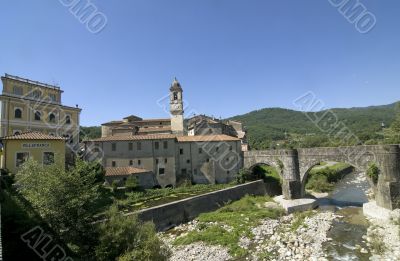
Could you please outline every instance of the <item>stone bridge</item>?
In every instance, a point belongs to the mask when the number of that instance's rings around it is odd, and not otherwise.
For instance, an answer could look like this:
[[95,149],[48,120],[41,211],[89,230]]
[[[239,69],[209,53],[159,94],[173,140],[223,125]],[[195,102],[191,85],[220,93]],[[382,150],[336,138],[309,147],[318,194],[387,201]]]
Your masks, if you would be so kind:
[[400,145],[374,145],[370,146],[337,147],[333,148],[329,147],[321,148],[291,149],[256,151],[249,151],[244,153],[244,168],[251,168],[257,165],[264,164],[272,166],[280,170],[281,176],[283,180],[282,188],[285,199],[295,199],[305,197],[305,184],[309,170],[321,162],[327,161],[344,162],[349,164],[361,171],[366,171],[370,163],[374,163],[381,169],[376,187],[374,188],[377,205],[389,209],[394,209],[400,206],[399,194],[400,190]]

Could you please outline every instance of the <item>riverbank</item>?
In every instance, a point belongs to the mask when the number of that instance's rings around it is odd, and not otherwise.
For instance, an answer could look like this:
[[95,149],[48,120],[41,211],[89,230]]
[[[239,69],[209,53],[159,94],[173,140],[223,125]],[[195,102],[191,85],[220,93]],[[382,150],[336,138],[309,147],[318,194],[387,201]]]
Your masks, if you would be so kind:
[[[253,261],[266,260],[332,260],[336,258],[346,258],[343,260],[400,260],[400,251],[399,222],[395,221],[383,222],[379,220],[363,217],[361,208],[354,207],[337,210],[332,205],[332,209],[321,209],[281,216],[274,218],[263,218],[254,221],[248,229],[238,230],[226,220],[206,222],[201,218],[179,226],[166,232],[159,234],[162,239],[170,248],[172,252],[171,261],[197,261],[208,260],[212,261],[229,260],[249,260]],[[224,240],[233,235],[238,235],[236,244],[234,248],[231,241],[228,246]],[[267,201],[262,208],[271,209],[280,209],[276,203]],[[218,237],[206,230],[210,228],[218,228]],[[243,226],[247,225],[248,217],[242,216]],[[196,238],[192,235],[203,235]],[[213,213],[208,213],[209,217]]]
[[397,218],[389,220],[385,220],[377,219],[369,217],[367,218],[370,223],[367,233],[364,237],[364,239],[371,250],[373,254],[370,260],[378,261],[379,260],[385,260],[392,261],[400,260],[400,210],[396,210],[397,214]]
[[[248,223],[250,217],[238,215],[244,223],[235,226],[227,220],[222,219],[212,222],[205,222],[200,215],[200,219],[184,224],[164,233],[160,233],[161,239],[172,249],[172,253],[171,261],[196,260],[212,260],[210,261],[228,260],[328,260],[322,250],[323,243],[332,240],[326,236],[331,226],[333,220],[338,217],[335,213],[328,211],[314,211],[316,210],[276,217],[272,215],[266,218],[254,219]],[[281,209],[276,203],[270,202],[265,202],[262,208],[269,209],[268,211],[279,211],[274,213],[281,213]],[[218,231],[218,239],[216,234],[212,234],[214,229]],[[253,224],[247,229],[246,224]]]

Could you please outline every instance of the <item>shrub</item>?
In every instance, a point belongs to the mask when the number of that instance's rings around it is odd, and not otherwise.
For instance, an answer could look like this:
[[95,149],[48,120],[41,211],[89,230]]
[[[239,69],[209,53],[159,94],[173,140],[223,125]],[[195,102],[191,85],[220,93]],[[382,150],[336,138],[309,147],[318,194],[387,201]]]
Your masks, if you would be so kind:
[[375,163],[371,163],[368,168],[366,174],[367,172],[367,176],[372,179],[373,183],[376,184],[377,184],[380,172],[380,171],[378,167]]
[[112,192],[115,193],[117,192],[118,188],[118,181],[114,180],[111,185]]
[[107,211],[106,216],[107,221],[101,224],[99,228],[99,244],[96,250],[96,259],[101,261],[112,260],[119,260],[123,261],[134,260],[167,260],[170,255],[170,251],[157,236],[155,229],[154,224],[149,222],[144,223],[140,221],[136,215],[129,216],[127,217],[119,212],[117,206],[114,205]]
[[137,189],[138,189],[139,185],[139,182],[137,177],[131,176],[130,177],[129,176],[125,182],[125,186],[128,192],[129,191],[133,191]]

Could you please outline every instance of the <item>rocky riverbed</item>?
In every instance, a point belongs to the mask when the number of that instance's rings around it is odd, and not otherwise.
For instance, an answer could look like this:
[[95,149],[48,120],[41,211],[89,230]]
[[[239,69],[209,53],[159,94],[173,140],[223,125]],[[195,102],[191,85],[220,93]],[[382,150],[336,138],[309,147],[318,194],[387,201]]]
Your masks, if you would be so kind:
[[381,220],[372,218],[368,218],[370,225],[368,229],[367,234],[363,237],[370,249],[373,254],[370,260],[378,261],[383,260],[400,260],[400,210],[394,210],[393,213],[395,217],[390,220],[386,221]]
[[[237,244],[244,249],[249,249],[249,255],[239,260],[317,260],[332,260],[332,257],[326,253],[324,245],[330,244],[332,239],[327,236],[328,232],[332,227],[334,220],[341,220],[343,217],[331,211],[314,211],[303,215],[293,214],[284,216],[277,220],[271,219],[265,219],[251,229],[251,237],[242,236]],[[362,244],[367,246],[364,248],[356,244],[353,250],[365,254],[370,253],[369,260],[400,260],[400,248],[399,223],[395,220],[384,222],[372,218],[368,218],[369,225],[367,233],[362,238]],[[190,231],[201,229],[201,224],[195,220],[177,227],[172,230],[165,233],[160,233],[161,239],[172,249],[172,254],[171,261],[200,261],[207,260],[212,261],[235,260],[238,259],[230,255],[228,249],[224,247],[215,245],[208,245],[202,242],[198,242],[187,245],[177,246],[173,245],[173,242],[176,238],[184,236]],[[220,224],[225,230],[230,231],[231,227]],[[355,259],[348,260],[358,260],[356,256]]]
[[[313,211],[306,214],[294,214],[283,216],[279,220],[269,219],[265,219],[251,229],[251,237],[242,236],[238,242],[239,246],[245,249],[251,249],[250,255],[245,258],[247,260],[326,260],[322,248],[322,243],[331,240],[325,236],[330,227],[333,219],[338,217],[332,212],[323,212]],[[182,246],[174,246],[172,243],[176,238],[184,236],[190,231],[200,229],[198,221],[193,221],[177,227],[167,233],[162,233],[161,237],[170,247],[173,254],[171,258],[172,261],[202,260],[209,260],[214,261],[235,259],[230,256],[227,249],[220,246],[210,246],[200,242]],[[230,227],[221,225],[229,231]]]

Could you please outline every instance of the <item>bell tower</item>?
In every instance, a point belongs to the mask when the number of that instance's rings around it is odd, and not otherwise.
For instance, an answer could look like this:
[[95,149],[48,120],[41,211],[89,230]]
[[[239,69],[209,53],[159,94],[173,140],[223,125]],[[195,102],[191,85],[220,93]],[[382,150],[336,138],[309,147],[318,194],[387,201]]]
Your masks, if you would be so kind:
[[183,107],[183,97],[182,95],[183,91],[180,84],[176,78],[175,78],[170,88],[170,103],[171,123],[171,127],[172,133],[180,135],[184,135],[184,127],[183,120],[184,122],[183,116],[184,112]]

